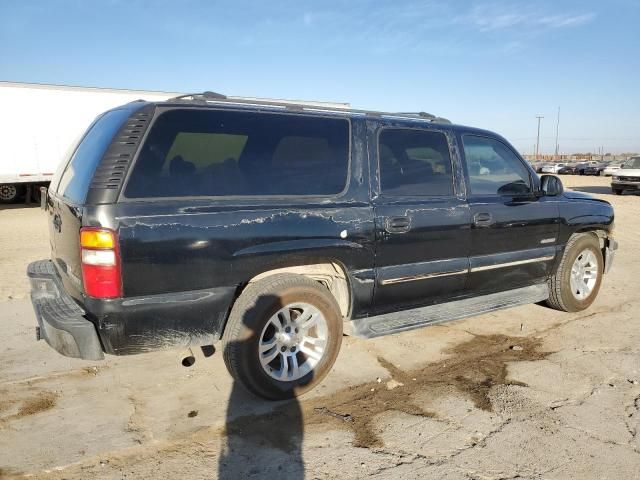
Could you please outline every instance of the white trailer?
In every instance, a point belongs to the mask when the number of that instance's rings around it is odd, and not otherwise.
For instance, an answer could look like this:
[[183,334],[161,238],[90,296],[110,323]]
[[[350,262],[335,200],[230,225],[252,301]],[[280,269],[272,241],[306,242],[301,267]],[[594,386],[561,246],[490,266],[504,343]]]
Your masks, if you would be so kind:
[[[0,81],[0,203],[11,203],[21,198],[38,201],[39,186],[48,184],[62,159],[68,156],[68,152],[97,115],[111,108],[137,100],[160,101],[181,95],[182,93],[37,84]],[[348,108],[349,104],[328,102],[284,101],[312,105]],[[248,97],[229,97],[239,99],[248,99]]]
[[[28,186],[46,185],[51,179],[58,165],[67,151],[82,134],[98,114],[114,107],[140,99],[149,100],[164,100],[179,95],[179,93],[142,91],[4,82],[0,82],[0,130],[2,137],[0,152],[0,202],[9,203],[24,195]],[[33,189],[34,195],[37,189]]]

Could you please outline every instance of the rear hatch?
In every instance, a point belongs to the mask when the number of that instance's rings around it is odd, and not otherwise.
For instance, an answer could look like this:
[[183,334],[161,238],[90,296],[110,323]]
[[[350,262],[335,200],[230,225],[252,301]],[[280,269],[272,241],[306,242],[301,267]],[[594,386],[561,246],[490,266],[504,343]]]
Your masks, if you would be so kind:
[[132,109],[123,107],[101,114],[92,124],[72,151],[71,155],[59,167],[50,185],[46,203],[51,249],[51,257],[66,290],[73,297],[81,301],[83,291],[80,240],[80,231],[88,190],[97,167],[106,150],[123,124],[131,114]]

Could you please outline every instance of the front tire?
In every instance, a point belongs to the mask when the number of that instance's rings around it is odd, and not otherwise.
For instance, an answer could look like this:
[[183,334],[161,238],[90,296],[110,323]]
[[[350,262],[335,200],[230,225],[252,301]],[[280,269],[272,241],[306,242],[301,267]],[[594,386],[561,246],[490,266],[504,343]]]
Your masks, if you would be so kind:
[[593,303],[600,289],[603,273],[603,259],[598,238],[592,234],[574,234],[569,240],[565,248],[563,256],[555,274],[549,279],[549,297],[546,303],[552,308],[568,312],[575,312],[585,310]]
[[612,189],[612,192],[616,195],[621,195],[623,192],[623,190],[619,189]]
[[328,373],[336,360],[342,340],[342,317],[334,296],[322,284],[301,275],[287,274],[277,274],[248,285],[233,306],[223,336],[224,361],[231,375],[248,390],[258,396],[271,400],[289,399],[301,395],[315,387]]

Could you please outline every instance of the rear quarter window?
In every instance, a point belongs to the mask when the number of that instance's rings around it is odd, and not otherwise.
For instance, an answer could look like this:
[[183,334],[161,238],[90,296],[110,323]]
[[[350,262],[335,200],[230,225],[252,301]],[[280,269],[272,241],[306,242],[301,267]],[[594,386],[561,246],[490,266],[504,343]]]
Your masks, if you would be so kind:
[[80,204],[84,202],[94,173],[99,162],[115,135],[132,112],[127,109],[108,111],[97,118],[87,131],[75,149],[68,163],[56,173],[56,177],[52,181],[57,193],[73,203]]
[[124,194],[127,198],[163,198],[210,196],[250,196],[335,195],[345,189],[348,171],[350,126],[348,120],[298,115],[226,111],[177,109],[162,113],[154,123],[129,177]]

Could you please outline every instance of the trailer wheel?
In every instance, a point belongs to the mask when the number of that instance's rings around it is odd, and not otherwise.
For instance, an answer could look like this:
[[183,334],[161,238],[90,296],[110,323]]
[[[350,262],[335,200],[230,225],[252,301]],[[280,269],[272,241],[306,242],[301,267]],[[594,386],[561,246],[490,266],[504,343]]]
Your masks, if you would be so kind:
[[21,187],[16,185],[10,184],[0,184],[0,203],[5,204],[14,203],[18,198],[21,192]]

